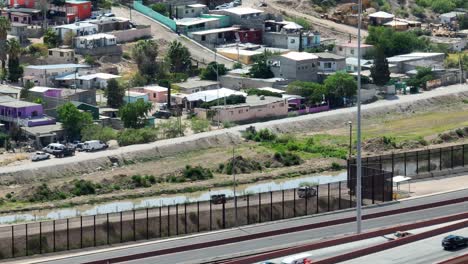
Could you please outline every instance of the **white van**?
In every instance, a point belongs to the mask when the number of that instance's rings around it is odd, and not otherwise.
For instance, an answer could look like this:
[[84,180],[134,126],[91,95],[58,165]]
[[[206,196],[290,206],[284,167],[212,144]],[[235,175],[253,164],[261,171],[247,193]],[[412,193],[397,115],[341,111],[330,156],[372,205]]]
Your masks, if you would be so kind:
[[107,144],[101,141],[97,140],[90,140],[92,141],[87,141],[83,143],[83,145],[82,150],[88,152],[93,151],[106,149],[108,146]]
[[282,260],[281,264],[302,264],[307,260],[312,260],[309,258],[313,255],[306,253],[302,253],[300,254],[294,255],[287,257]]

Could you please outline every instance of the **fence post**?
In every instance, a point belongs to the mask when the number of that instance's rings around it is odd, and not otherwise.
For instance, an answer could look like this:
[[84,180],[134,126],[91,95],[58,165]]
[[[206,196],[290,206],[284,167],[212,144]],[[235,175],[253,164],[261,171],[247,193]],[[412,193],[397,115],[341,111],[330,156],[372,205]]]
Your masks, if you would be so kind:
[[184,230],[186,235],[187,233],[187,203],[184,203]]
[[285,207],[283,206],[285,206],[284,201],[284,190],[282,190],[282,218],[283,220],[285,215],[284,212]]
[[42,253],[42,222],[43,221],[39,222],[39,251],[41,255]]
[[136,216],[135,217],[136,212],[134,208],[133,211],[133,240],[136,241],[136,218],[135,220]]
[[53,220],[53,252],[56,252],[56,220]]
[[223,201],[222,204],[222,229],[225,229],[226,225],[225,227],[225,201]]
[[14,233],[14,225],[12,225],[11,228],[11,238],[12,236],[11,242],[12,248],[11,246],[12,250],[12,256],[14,259],[15,255],[15,249],[14,251],[15,246]]
[[416,151],[416,174],[419,174],[419,151]]
[[95,248],[96,246],[96,215],[93,215],[93,244]]
[[273,195],[271,190],[270,192],[270,221],[274,220],[273,219]]
[[29,248],[28,247],[28,224],[25,224],[25,242],[26,256],[30,255],[28,253]]
[[83,248],[83,224],[82,226],[83,222],[82,219],[83,221],[83,218],[81,214],[80,216],[80,248]]
[[454,148],[455,147],[451,146],[451,153],[450,151],[451,155],[451,169],[455,168],[454,167],[454,155],[453,154]]
[[258,201],[259,207],[258,211],[259,219],[259,223],[263,222],[262,221],[261,216],[261,193],[258,193]]
[[404,175],[407,176],[407,154],[408,153],[404,152]]
[[108,212],[106,215],[107,220],[106,218],[107,221],[106,224],[107,222],[106,226],[107,244],[109,245],[110,240],[109,239],[110,234],[109,233],[110,229],[109,214]]
[[68,250],[70,249],[69,244],[69,219],[68,217],[66,223],[67,231],[66,235],[67,239],[67,250]]
[[249,202],[250,198],[249,200],[250,195],[247,194],[247,224],[251,223],[250,222],[250,207]]
[[392,175],[394,175],[394,155],[393,151],[391,155],[392,167],[391,165],[392,169]]
[[159,209],[159,237],[162,237],[162,207],[160,204]]
[[465,165],[465,144],[463,144],[462,147],[462,167],[466,166]]
[[176,224],[175,222],[176,226],[176,235],[179,235],[179,219],[178,215],[179,217],[178,212],[178,204],[176,204]]
[[309,198],[306,192],[305,201],[305,215],[307,215],[308,211],[307,209],[308,205],[308,198]]
[[167,216],[167,223],[168,233],[168,237],[170,237],[170,205],[168,205],[167,208],[168,213]]
[[210,198],[209,205],[209,228],[211,232],[212,230],[212,201]]
[[124,242],[123,241],[123,211],[120,211],[120,243]]
[[200,212],[199,201],[197,201],[197,232],[200,232]]
[[316,214],[320,213],[319,212],[319,186],[321,185],[317,185],[316,200]]
[[148,241],[149,237],[149,209],[147,206],[146,211],[146,238]]
[[328,213],[330,210],[330,183],[328,183]]
[[293,191],[293,216],[296,217],[296,188],[294,188]]
[[439,148],[439,170],[442,170],[442,148]]
[[339,184],[339,209],[340,211],[342,207],[341,206],[342,193],[341,195],[342,190],[341,185],[342,181],[340,181]]
[[[383,177],[382,182],[383,182],[382,187],[382,202],[385,202],[385,189],[386,177],[386,173],[382,173],[382,179]],[[392,188],[393,190],[393,186],[392,184]],[[392,176],[393,178],[393,175]]]
[[371,176],[372,188],[372,204],[375,204],[375,190],[376,192],[375,183],[375,175],[373,175]]
[[431,153],[430,149],[428,149],[428,165],[427,163],[428,167],[428,172],[431,172],[431,157],[430,153]]

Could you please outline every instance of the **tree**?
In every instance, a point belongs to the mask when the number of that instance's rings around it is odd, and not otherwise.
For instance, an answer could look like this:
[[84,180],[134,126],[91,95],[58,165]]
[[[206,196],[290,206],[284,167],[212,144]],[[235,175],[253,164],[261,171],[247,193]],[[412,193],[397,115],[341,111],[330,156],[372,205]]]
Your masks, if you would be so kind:
[[128,103],[120,108],[119,115],[124,124],[124,128],[135,128],[133,129],[143,128],[146,124],[145,116],[150,112],[153,107],[150,102],[145,102],[142,100],[138,100],[133,103]]
[[108,105],[113,108],[119,108],[123,105],[124,101],[123,98],[125,95],[125,90],[121,87],[116,79],[110,79],[107,83],[107,87],[105,91],[106,92],[107,100]]
[[19,60],[19,56],[21,52],[21,46],[18,41],[19,40],[13,39],[12,39],[8,41],[8,54],[9,58],[8,61],[8,79],[12,82],[17,82],[19,78],[21,78],[23,74],[23,69],[20,64]]
[[200,74],[200,78],[204,80],[209,80],[216,81],[218,75],[218,77],[226,74],[227,73],[227,69],[224,64],[220,64],[215,62],[210,62],[207,66],[206,68],[202,69]]
[[267,62],[270,55],[269,53],[265,52],[263,54],[255,56],[253,59],[254,63],[250,69],[249,72],[250,77],[255,78],[260,78],[265,79],[274,77],[274,75],[269,66]]
[[385,56],[389,57],[401,54],[409,53],[413,51],[419,50],[424,51],[428,48],[429,44],[425,38],[417,36],[417,33],[412,31],[398,32],[388,27],[369,27],[368,33],[368,37],[366,39],[366,44],[370,44],[382,48]]
[[171,43],[165,59],[169,65],[170,66],[170,70],[171,72],[182,73],[186,72],[190,69],[191,63],[191,55],[187,47],[186,48],[183,44],[176,40],[175,40]]
[[75,33],[72,31],[67,31],[64,36],[63,39],[63,44],[69,46],[73,46],[73,40],[75,36]]
[[50,29],[48,29],[45,33],[43,37],[43,43],[49,48],[53,48],[57,47],[60,41],[59,37],[55,32],[54,30]]
[[100,140],[104,142],[108,142],[110,140],[116,139],[117,137],[117,133],[110,127],[95,124],[91,124],[86,126],[81,130],[81,139],[82,141],[93,140]]
[[149,83],[148,82],[147,78],[138,72],[135,72],[133,76],[131,77],[130,82],[130,87],[139,87],[144,86]]
[[156,4],[152,4],[151,7],[154,11],[159,13],[164,16],[169,16],[169,11],[168,13],[167,7],[165,3],[154,3]]
[[34,88],[34,84],[29,80],[27,80],[24,86],[21,90],[20,93],[20,97],[21,99],[25,99],[29,97],[29,91],[33,86]]
[[65,4],[65,0],[52,0],[51,3],[56,6],[64,6]]
[[196,118],[192,118],[190,123],[192,131],[195,133],[199,133],[209,131],[210,129],[210,124],[208,120],[200,119]]
[[131,54],[136,63],[141,74],[150,80],[154,78],[157,72],[157,66],[156,59],[158,55],[158,47],[157,43],[152,40],[139,40],[135,46],[133,46]]
[[92,123],[92,117],[90,113],[84,112],[79,111],[76,106],[69,102],[68,102],[57,108],[58,119],[61,123],[64,130],[69,140],[77,139],[80,137],[80,133],[83,128]]
[[2,70],[5,70],[6,66],[7,54],[8,49],[7,48],[7,36],[8,32],[11,28],[11,26],[10,22],[7,17],[3,16],[0,16],[0,59],[2,64],[1,66]]
[[306,98],[306,103],[310,105],[320,103],[324,100],[324,97],[328,97],[328,92],[327,88],[323,85],[317,83],[311,82],[298,81],[294,81],[288,85],[287,90],[286,90],[288,94],[292,94],[301,96]]
[[345,72],[338,72],[326,78],[324,85],[328,92],[330,101],[332,105],[336,106],[340,106],[344,104],[343,97],[348,99],[356,95],[357,89],[357,84],[354,77]]
[[383,49],[379,47],[377,47],[375,51],[374,63],[370,70],[372,79],[373,79],[374,83],[375,84],[381,86],[387,84],[390,79],[390,73],[387,59],[385,56]]
[[417,72],[418,73],[407,81],[407,85],[413,87],[425,89],[427,88],[426,85],[427,81],[433,80],[434,78],[431,67],[418,67],[416,68]]

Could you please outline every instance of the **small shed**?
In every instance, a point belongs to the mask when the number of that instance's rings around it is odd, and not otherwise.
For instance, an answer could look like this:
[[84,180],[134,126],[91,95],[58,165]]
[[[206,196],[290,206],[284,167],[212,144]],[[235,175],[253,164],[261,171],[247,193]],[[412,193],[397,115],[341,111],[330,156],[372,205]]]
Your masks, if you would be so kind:
[[142,101],[147,102],[149,101],[148,94],[144,93],[131,91],[127,91],[125,94],[124,98],[123,98],[125,103],[133,103],[139,100],[144,100]]
[[72,101],[70,102],[78,108],[78,109],[91,114],[93,118],[93,120],[98,120],[99,118],[99,108],[96,106],[76,101]]

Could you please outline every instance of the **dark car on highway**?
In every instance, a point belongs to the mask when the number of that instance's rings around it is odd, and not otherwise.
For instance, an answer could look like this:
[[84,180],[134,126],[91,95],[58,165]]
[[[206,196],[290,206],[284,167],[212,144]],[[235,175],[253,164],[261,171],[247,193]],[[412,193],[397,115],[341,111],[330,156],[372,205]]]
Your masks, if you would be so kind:
[[170,118],[172,114],[171,113],[170,111],[158,111],[153,114],[153,115],[155,118],[166,119]]
[[224,194],[218,194],[214,195],[211,195],[211,202],[214,204],[221,204],[226,203],[226,195]]
[[467,238],[460,236],[453,235],[449,235],[442,240],[442,245],[445,250],[456,249],[462,247],[466,247],[468,244],[468,238]]

